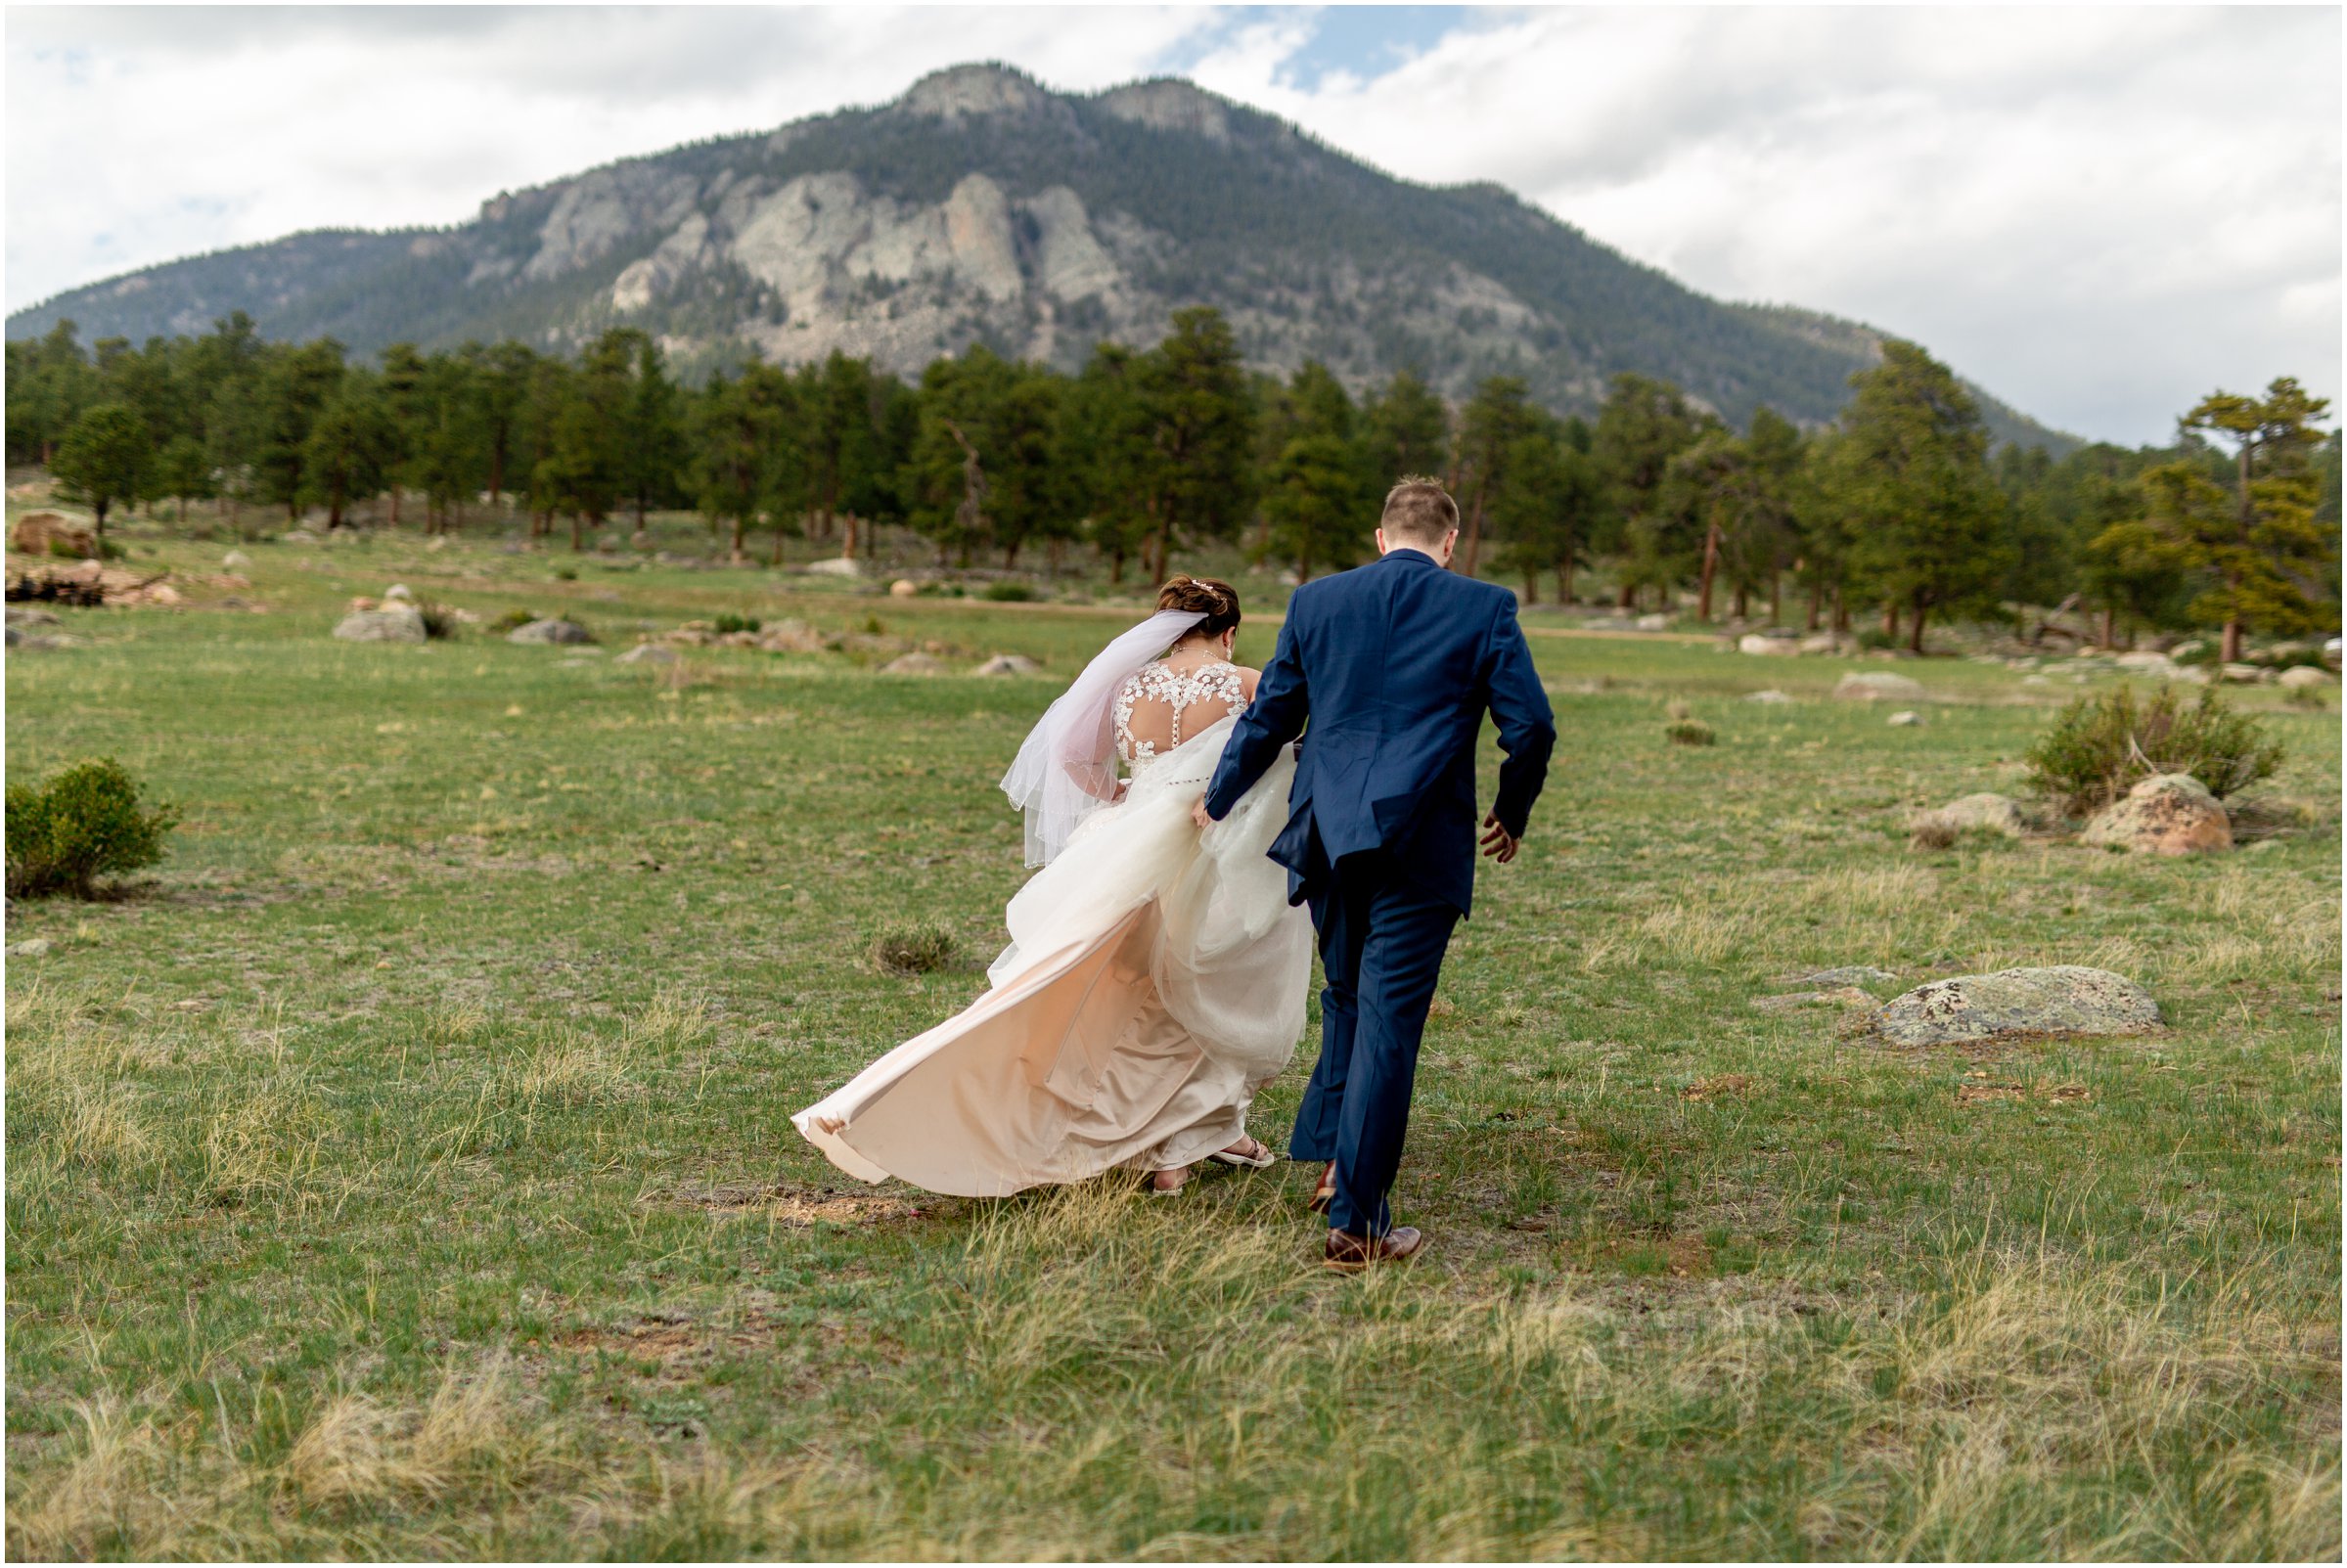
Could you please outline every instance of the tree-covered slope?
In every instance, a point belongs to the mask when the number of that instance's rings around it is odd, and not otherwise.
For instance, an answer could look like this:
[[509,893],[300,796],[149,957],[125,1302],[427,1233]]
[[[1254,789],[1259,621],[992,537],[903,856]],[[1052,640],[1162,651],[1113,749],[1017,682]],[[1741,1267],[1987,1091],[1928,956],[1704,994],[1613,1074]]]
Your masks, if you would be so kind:
[[[1312,140],[1288,124],[1170,79],[1083,96],[1055,94],[1010,69],[978,65],[931,75],[891,105],[802,119],[778,131],[694,144],[493,200],[454,229],[379,234],[321,232],[158,266],[64,294],[8,318],[10,337],[33,336],[69,317],[88,338],[200,332],[237,308],[277,338],[332,335],[362,353],[401,339],[430,344],[505,336],[564,348],[614,323],[650,329],[689,370],[746,353],[794,364],[842,348],[906,375],[973,341],[1071,370],[1096,340],[1154,341],[1181,305],[1212,303],[1229,315],[1251,365],[1283,373],[1317,357],[1357,387],[1413,366],[1454,398],[1490,374],[1515,374],[1557,409],[1594,408],[1609,376],[1627,370],[1670,380],[1739,424],[1763,402],[1809,425],[1830,420],[1846,399],[1848,376],[1874,358],[1876,336],[1863,327],[1792,310],[1721,304],[1625,258],[1494,185],[1432,188],[1395,179]],[[1999,437],[2064,447],[2069,441],[1984,397]]]

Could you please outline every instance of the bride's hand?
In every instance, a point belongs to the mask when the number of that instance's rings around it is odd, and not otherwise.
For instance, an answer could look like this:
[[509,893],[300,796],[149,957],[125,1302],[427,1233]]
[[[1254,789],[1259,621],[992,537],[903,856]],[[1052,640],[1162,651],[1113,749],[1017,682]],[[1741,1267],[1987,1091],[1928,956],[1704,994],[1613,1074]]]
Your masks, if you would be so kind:
[[1110,799],[1110,804],[1115,805],[1123,803],[1127,796],[1130,787],[1129,781],[1120,780],[1115,783],[1114,791]]
[[1192,819],[1201,832],[1214,825],[1214,820],[1208,812],[1202,794],[1199,799],[1193,804]]

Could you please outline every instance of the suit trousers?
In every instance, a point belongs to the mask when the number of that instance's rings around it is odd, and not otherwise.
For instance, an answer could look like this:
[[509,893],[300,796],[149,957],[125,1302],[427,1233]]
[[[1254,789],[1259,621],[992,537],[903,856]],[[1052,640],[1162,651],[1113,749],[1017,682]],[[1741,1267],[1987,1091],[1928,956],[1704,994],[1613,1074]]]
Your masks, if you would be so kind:
[[1390,853],[1380,850],[1345,857],[1308,896],[1325,973],[1322,1050],[1298,1112],[1289,1146],[1290,1158],[1335,1162],[1335,1195],[1329,1212],[1330,1226],[1361,1236],[1383,1235],[1392,1226],[1386,1199],[1398,1170],[1409,1115],[1418,1054],[1445,949],[1461,914],[1457,908],[1419,889]]

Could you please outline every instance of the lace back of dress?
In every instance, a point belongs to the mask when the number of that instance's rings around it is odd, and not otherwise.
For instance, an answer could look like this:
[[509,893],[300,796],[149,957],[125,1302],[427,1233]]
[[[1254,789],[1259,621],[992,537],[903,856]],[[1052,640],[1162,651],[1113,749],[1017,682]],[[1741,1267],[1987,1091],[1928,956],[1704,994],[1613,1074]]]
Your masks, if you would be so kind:
[[1244,706],[1242,672],[1238,665],[1219,661],[1190,670],[1178,670],[1159,660],[1131,676],[1119,690],[1114,700],[1114,729],[1118,754],[1129,767],[1174,750],[1189,736]]

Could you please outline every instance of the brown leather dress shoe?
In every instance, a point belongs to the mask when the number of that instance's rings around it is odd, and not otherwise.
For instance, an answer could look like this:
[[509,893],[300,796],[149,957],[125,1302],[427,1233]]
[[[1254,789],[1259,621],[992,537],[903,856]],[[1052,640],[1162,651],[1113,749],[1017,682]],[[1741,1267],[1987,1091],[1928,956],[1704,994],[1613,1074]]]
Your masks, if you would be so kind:
[[1325,1252],[1325,1267],[1341,1272],[1360,1272],[1374,1263],[1402,1261],[1414,1257],[1423,1249],[1425,1242],[1421,1231],[1410,1227],[1396,1227],[1381,1237],[1366,1238],[1338,1230],[1329,1231]]
[[1308,1212],[1326,1213],[1332,1201],[1335,1191],[1334,1166],[1332,1161],[1325,1165],[1314,1192],[1307,1204]]

